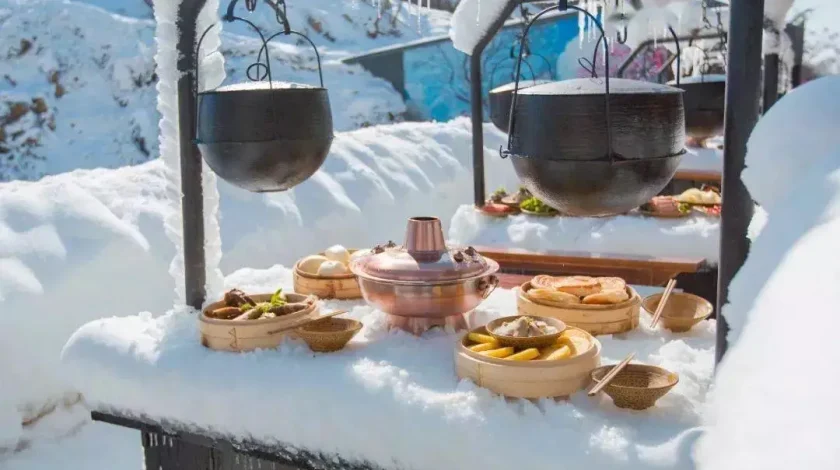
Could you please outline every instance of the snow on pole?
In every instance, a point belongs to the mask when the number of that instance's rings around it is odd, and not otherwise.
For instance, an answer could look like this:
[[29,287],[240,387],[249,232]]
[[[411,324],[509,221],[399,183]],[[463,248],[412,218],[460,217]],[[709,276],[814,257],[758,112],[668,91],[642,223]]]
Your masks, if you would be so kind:
[[[175,279],[178,302],[184,305],[187,301],[186,292],[184,258],[184,244],[182,210],[180,131],[178,107],[178,82],[181,77],[178,67],[179,56],[177,51],[178,33],[177,19],[179,9],[184,0],[154,0],[157,51],[155,58],[159,80],[157,85],[158,97],[158,109],[161,114],[160,129],[160,154],[166,168],[167,182],[167,194],[174,208],[165,221],[166,234],[176,247],[176,254],[170,266],[170,273]],[[219,198],[215,176],[204,163],[202,175],[205,247],[206,286],[208,292],[215,292],[222,288],[222,276],[218,267],[221,257],[221,244],[218,217]],[[222,25],[218,25],[205,37],[200,54],[202,67],[200,89],[212,88],[221,83],[225,75],[223,59],[217,50],[220,44],[219,33]],[[209,24],[218,22],[218,0],[207,0],[197,24],[196,31],[200,35]]]

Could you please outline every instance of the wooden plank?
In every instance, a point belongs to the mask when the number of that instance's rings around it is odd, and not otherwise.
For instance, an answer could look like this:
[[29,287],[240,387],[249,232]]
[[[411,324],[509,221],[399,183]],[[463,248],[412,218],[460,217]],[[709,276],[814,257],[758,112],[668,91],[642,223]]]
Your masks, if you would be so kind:
[[706,183],[711,183],[720,185],[722,177],[721,171],[717,170],[698,170],[684,169],[677,171],[673,179],[683,181],[694,181]]
[[475,247],[481,254],[500,263],[500,272],[507,275],[520,275],[516,278],[509,276],[501,279],[503,286],[537,274],[607,276],[623,277],[628,283],[642,285],[663,285],[670,279],[684,273],[695,273],[705,270],[706,266],[705,260],[698,258],[671,258],[627,256],[570,252],[533,253],[526,250],[489,247]]

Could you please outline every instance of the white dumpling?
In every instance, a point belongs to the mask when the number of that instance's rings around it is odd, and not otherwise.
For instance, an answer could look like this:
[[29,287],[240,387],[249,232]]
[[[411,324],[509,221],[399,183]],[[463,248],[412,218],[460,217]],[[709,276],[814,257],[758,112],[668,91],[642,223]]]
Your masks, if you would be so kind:
[[333,276],[337,275],[348,274],[349,272],[346,266],[342,263],[335,261],[328,260],[322,263],[318,269],[317,275],[322,276]]
[[340,245],[335,245],[325,250],[325,255],[327,259],[332,261],[336,261],[345,265],[345,266],[349,264],[350,258],[350,254],[346,248]]
[[300,261],[299,267],[301,271],[314,274],[317,273],[321,265],[328,260],[325,256],[319,255],[312,255],[306,257]]

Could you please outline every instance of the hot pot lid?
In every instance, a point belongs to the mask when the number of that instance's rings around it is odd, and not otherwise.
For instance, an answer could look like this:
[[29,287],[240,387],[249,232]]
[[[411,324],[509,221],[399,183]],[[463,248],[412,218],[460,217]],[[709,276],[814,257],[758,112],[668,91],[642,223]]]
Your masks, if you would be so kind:
[[403,247],[390,242],[386,245],[378,245],[371,250],[371,254],[362,257],[351,262],[351,269],[355,275],[393,281],[433,283],[471,278],[496,269],[491,269],[491,263],[471,247],[463,248],[446,248],[441,251],[410,251]]
[[[530,87],[550,83],[553,81],[549,80],[527,80],[521,79],[519,83],[519,90],[523,90]],[[498,86],[492,89],[489,93],[493,94],[497,93],[512,92],[514,89],[516,84],[515,82],[511,82],[506,84]]]
[[[518,92],[518,94],[525,95],[554,96],[562,95],[567,96],[605,95],[605,81],[601,78],[594,79],[590,78],[577,78],[532,86]],[[610,95],[659,94],[683,93],[682,89],[662,84],[626,79],[610,78]]]

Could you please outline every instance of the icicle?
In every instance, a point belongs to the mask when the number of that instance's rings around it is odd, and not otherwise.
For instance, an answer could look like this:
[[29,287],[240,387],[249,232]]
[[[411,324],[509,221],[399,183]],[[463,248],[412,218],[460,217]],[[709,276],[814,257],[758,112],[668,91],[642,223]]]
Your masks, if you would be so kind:
[[584,22],[585,16],[582,12],[578,12],[578,25],[579,31],[578,35],[579,43],[579,48],[582,48],[584,39],[585,26]]
[[480,24],[481,12],[481,0],[476,0],[476,6],[477,4],[476,11],[476,23],[479,24]]

